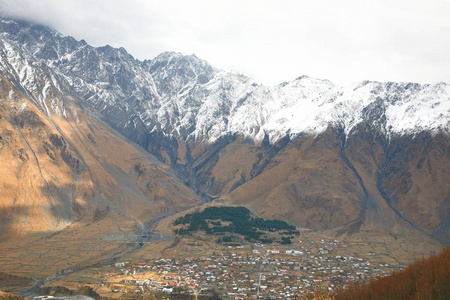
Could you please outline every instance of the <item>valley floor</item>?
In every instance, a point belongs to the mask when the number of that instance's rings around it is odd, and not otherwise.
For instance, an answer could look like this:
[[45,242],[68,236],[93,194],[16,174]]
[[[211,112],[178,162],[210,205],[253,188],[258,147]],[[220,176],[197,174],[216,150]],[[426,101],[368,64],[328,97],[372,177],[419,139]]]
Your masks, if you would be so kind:
[[[122,231],[110,228],[109,235],[97,240],[92,237],[90,242],[78,243],[63,233],[34,241],[35,250],[20,251],[17,244],[2,245],[0,262],[6,273],[20,276],[9,282],[3,280],[0,289],[25,294],[31,299],[39,294],[38,288],[63,286],[74,291],[81,286],[88,286],[101,296],[115,299],[143,297],[165,293],[191,295],[199,294],[204,296],[215,294],[232,298],[254,298],[258,295],[279,298],[298,298],[319,291],[331,293],[353,282],[365,283],[372,278],[385,276],[402,269],[406,264],[421,256],[427,256],[440,250],[436,245],[413,244],[413,239],[408,244],[398,238],[365,234],[350,236],[333,237],[329,234],[302,230],[299,236],[294,238],[291,245],[243,243],[231,246],[218,244],[214,238],[200,233],[183,238],[171,237],[171,223],[176,216],[159,221],[144,243],[140,234],[133,231],[133,226],[121,227]],[[78,262],[72,261],[77,259],[70,254],[79,253]],[[73,227],[72,238],[78,230]]]

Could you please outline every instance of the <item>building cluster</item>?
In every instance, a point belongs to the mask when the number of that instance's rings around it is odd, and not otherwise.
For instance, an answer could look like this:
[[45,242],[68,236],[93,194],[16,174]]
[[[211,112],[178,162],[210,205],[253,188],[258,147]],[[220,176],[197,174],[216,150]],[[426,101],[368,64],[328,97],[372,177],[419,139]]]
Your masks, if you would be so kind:
[[148,261],[144,264],[136,266],[120,262],[116,264],[117,276],[122,276],[121,288],[113,291],[124,293],[144,293],[159,292],[169,294],[189,294],[204,295],[214,293],[226,298],[233,299],[263,298],[282,299],[290,298],[297,299],[319,290],[331,293],[353,282],[366,282],[371,278],[387,275],[400,268],[398,264],[376,264],[359,257],[337,255],[333,248],[339,241],[326,242],[322,240],[322,244],[312,250],[307,247],[298,247],[294,249],[278,246],[266,246],[259,244],[252,245],[252,249],[236,248],[230,247],[211,256],[202,258],[168,259],[156,259]]

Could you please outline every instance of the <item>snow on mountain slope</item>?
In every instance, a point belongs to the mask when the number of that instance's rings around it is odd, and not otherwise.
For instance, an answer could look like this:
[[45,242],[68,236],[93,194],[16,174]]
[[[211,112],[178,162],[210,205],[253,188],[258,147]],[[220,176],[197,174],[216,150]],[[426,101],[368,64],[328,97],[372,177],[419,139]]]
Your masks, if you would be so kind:
[[0,19],[0,37],[1,71],[6,74],[33,98],[38,106],[49,115],[53,113],[60,115],[66,110],[60,94],[71,93],[75,98],[79,96],[93,111],[98,112],[115,127],[124,130],[132,130],[140,124],[148,132],[158,131],[167,136],[177,136],[185,140],[206,141],[213,142],[221,136],[238,133],[261,141],[267,133],[272,142],[288,134],[292,136],[302,133],[315,135],[322,132],[329,126],[337,127],[348,135],[360,122],[370,122],[387,135],[443,130],[447,131],[450,127],[450,86],[445,83],[426,85],[407,83],[384,83],[364,81],[349,87],[340,88],[328,81],[302,76],[293,81],[271,87],[263,86],[242,75],[216,69],[194,55],[188,56],[170,52],[164,53],[152,60],[141,62],[135,59],[122,48],[116,49],[109,46],[95,48],[69,37],[64,37],[52,30],[45,27],[7,19]]

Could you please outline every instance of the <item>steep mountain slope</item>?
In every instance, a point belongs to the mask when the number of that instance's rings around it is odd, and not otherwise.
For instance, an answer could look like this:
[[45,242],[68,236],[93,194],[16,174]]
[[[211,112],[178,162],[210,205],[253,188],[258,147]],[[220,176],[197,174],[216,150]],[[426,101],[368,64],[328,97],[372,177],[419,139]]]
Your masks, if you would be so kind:
[[[108,46],[96,48],[41,26],[8,19],[0,19],[0,71],[13,86],[34,103],[35,107],[50,120],[77,119],[78,115],[94,116],[142,147],[172,168],[183,182],[206,201],[214,199],[249,206],[264,217],[281,218],[296,224],[316,229],[332,229],[338,234],[351,234],[368,229],[389,234],[414,232],[426,236],[431,235],[445,242],[449,242],[450,169],[449,160],[450,88],[448,84],[421,85],[412,83],[384,83],[365,81],[346,88],[338,87],[328,81],[301,76],[293,81],[270,87],[263,86],[244,76],[216,69],[193,55],[185,56],[178,53],[163,53],[154,59],[141,62],[135,59],[122,48],[116,49]],[[87,148],[104,146],[106,138],[100,144],[88,139],[83,140]],[[76,219],[75,213],[69,210],[61,213],[70,220]],[[122,205],[117,201],[117,211],[127,210],[128,205]],[[177,207],[183,206],[185,199],[178,199]],[[110,174],[111,169],[102,165],[102,170]],[[105,193],[105,198],[114,197],[115,193]],[[108,151],[104,160],[110,160]]]
[[[179,181],[170,169],[137,145],[131,143],[108,126],[74,106],[70,97],[66,95],[64,116],[47,116],[25,95],[18,90],[5,77],[0,76],[0,171],[2,175],[0,179],[0,254],[2,258],[2,271],[31,276],[49,276],[54,273],[68,268],[72,270],[88,265],[105,261],[112,257],[128,253],[148,238],[148,224],[157,219],[199,204],[201,199]],[[47,98],[49,102],[58,100]]]
[[10,223],[15,225],[19,223],[29,231],[36,229],[58,230],[77,220],[85,218],[88,213],[92,218],[96,210],[113,212],[141,222],[195,202],[196,197],[173,175],[153,157],[138,148],[131,145],[104,125],[93,118],[74,109],[63,118],[55,117],[49,118],[44,115],[6,80],[2,78],[2,91],[9,91],[8,95],[3,94],[1,105],[2,113],[1,154],[3,158],[2,169],[4,183],[2,205],[12,200],[9,208],[12,214],[9,218],[23,220]]

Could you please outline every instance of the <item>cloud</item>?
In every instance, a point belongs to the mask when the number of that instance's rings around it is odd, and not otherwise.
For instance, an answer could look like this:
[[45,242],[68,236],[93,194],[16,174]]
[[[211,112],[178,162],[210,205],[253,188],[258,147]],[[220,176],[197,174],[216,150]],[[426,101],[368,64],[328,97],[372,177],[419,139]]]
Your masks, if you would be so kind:
[[450,81],[450,59],[447,52],[450,47],[450,4],[437,0],[421,1],[413,0],[369,1],[365,0],[269,1],[235,1],[178,0],[158,1],[130,0],[89,1],[85,0],[0,0],[0,8],[5,15],[22,18],[53,27],[61,33],[83,39],[95,46],[109,44],[116,47],[123,47],[138,59],[150,59],[164,51],[178,51],[188,55],[193,53],[220,68],[231,68],[265,83],[273,84],[292,79],[302,74],[329,79],[342,85],[365,79],[384,81],[410,81],[421,82]]

